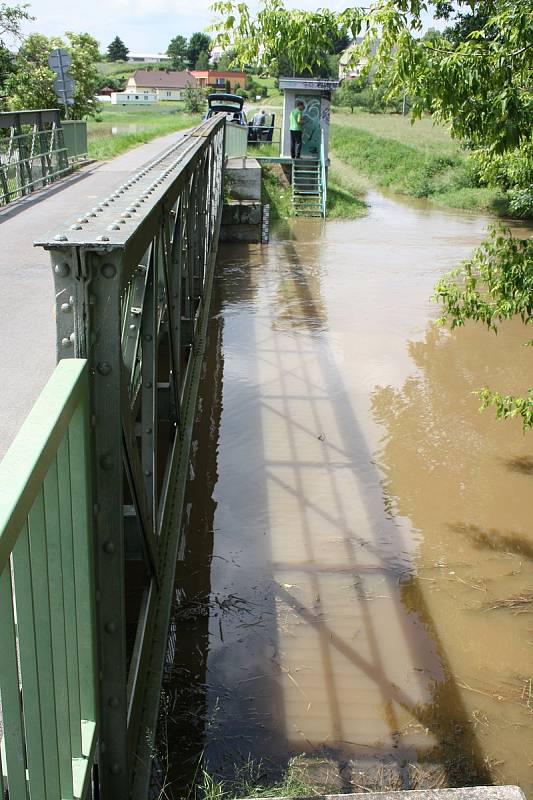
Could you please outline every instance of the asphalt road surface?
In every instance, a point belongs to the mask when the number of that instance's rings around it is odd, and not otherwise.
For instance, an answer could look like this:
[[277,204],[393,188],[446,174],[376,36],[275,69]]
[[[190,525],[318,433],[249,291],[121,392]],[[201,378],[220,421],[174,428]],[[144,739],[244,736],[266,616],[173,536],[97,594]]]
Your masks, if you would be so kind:
[[33,248],[33,241],[56,227],[64,226],[65,222],[77,217],[124,180],[131,173],[182,137],[184,130],[153,140],[110,161],[88,165],[75,174],[28,198],[14,202],[0,211],[0,271],[2,288],[0,294],[0,458],[2,458],[55,366],[55,329],[53,284],[49,255],[43,248]]

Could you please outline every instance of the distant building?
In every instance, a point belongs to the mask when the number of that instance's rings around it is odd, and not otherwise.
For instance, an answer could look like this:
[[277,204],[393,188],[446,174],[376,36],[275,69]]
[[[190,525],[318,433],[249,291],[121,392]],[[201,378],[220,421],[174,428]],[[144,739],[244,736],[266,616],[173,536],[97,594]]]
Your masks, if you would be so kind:
[[110,99],[112,104],[119,105],[128,105],[132,104],[137,105],[147,105],[156,102],[157,98],[156,94],[152,92],[130,92],[127,91],[123,92],[112,92]]
[[156,96],[157,100],[178,100],[182,99],[184,90],[188,85],[193,86],[198,85],[193,73],[186,71],[158,70],[136,70],[129,78],[126,87],[126,91],[135,93],[144,92],[153,92]]
[[[339,61],[339,80],[352,79],[360,77],[363,71],[369,63],[369,57],[358,58],[354,59],[354,52],[356,47],[361,44],[363,38],[356,38],[341,55]],[[374,56],[377,50],[379,43],[378,39],[372,43],[370,55]]]
[[137,53],[129,52],[127,59],[130,62],[150,63],[169,62],[171,61],[171,57],[165,54],[141,53]]
[[103,86],[98,92],[98,96],[106,96],[111,97],[111,95],[115,90],[111,87],[107,86]]
[[210,53],[210,62],[217,62],[227,51],[229,49],[220,45],[214,45]]
[[230,71],[218,71],[209,69],[207,70],[191,70],[190,72],[195,78],[199,87],[206,88],[220,89],[224,90],[229,81],[230,91],[234,92],[237,85],[244,89],[246,82],[246,75],[244,72]]

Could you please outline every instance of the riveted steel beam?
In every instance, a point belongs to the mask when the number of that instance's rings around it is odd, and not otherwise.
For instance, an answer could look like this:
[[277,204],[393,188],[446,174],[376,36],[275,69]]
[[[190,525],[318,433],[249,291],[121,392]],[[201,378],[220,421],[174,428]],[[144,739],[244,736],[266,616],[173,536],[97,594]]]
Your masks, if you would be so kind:
[[[36,243],[50,250],[55,282],[58,359],[80,356],[88,359],[93,462],[97,621],[100,712],[99,782],[102,800],[143,796],[148,780],[165,646],[196,398],[221,217],[224,158],[224,117],[206,122],[153,160],[83,215]],[[130,555],[133,546],[137,561],[126,559],[126,529]]]

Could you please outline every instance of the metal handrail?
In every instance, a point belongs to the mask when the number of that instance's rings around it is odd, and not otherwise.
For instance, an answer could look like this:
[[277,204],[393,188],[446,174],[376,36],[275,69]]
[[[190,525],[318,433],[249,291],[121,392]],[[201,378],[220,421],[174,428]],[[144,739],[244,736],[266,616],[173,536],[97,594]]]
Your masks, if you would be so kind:
[[87,364],[83,359],[59,363],[0,465],[0,629],[3,635],[0,650],[0,691],[4,737],[1,750],[0,798],[7,792],[10,800],[24,800],[28,797],[88,797],[98,736],[96,650],[94,615],[93,537],[88,422],[89,389]]
[[10,133],[0,137],[0,206],[31,193],[36,189],[46,186],[70,170],[68,151],[64,144],[59,111],[55,110],[7,112],[0,113],[0,129]]
[[[101,737],[106,746],[99,750],[99,796],[104,800],[126,797],[147,798],[169,614],[172,598],[196,403],[208,319],[223,202],[225,119],[221,114],[196,127],[71,223],[51,232],[39,243],[50,251],[55,284],[58,359],[83,358],[88,359],[94,499],[94,526],[96,571],[99,579],[97,613]],[[141,578],[138,562],[145,562]]]
[[246,155],[248,144],[248,128],[238,123],[226,119],[225,144],[225,156],[230,158]]
[[324,131],[321,130],[320,160],[321,176],[321,197],[322,215],[325,219],[327,211],[327,174],[325,152],[325,148]]

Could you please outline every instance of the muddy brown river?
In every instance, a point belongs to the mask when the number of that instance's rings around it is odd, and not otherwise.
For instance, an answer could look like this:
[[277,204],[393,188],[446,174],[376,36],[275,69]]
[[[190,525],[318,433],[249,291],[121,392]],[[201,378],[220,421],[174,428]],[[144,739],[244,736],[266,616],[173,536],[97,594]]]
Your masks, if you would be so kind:
[[533,534],[531,524],[533,434],[524,435],[518,421],[497,422],[492,412],[479,413],[474,389],[488,384],[506,391],[526,390],[531,383],[531,356],[521,323],[506,324],[497,337],[472,324],[451,334],[434,326],[439,309],[429,300],[436,280],[470,253],[486,233],[487,220],[401,202],[370,191],[368,216],[356,221],[295,220],[274,232],[269,246],[224,246],[220,251],[188,494],[188,518],[178,572],[166,674],[159,752],[168,797],[183,797],[183,788],[203,770],[227,778],[251,759],[273,781],[292,759],[342,789],[517,783],[533,799]]

